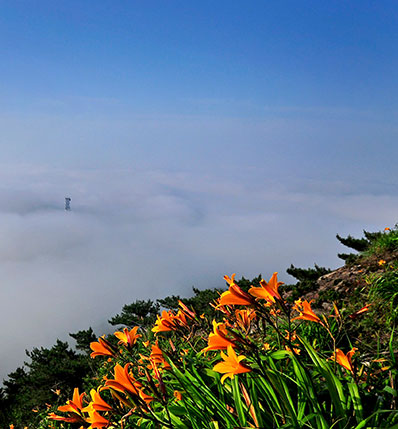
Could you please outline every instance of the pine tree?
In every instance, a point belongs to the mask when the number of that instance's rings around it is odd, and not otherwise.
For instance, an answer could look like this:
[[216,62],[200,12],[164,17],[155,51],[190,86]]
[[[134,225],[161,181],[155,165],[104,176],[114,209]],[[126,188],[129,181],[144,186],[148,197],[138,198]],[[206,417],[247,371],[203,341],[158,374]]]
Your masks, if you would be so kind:
[[366,251],[370,244],[368,239],[364,238],[359,239],[355,238],[350,235],[349,235],[345,238],[342,237],[338,234],[336,234],[336,237],[343,245],[353,249],[359,252],[361,252]]
[[146,327],[153,325],[159,312],[160,308],[159,304],[149,299],[145,301],[143,300],[137,300],[130,304],[123,306],[121,313],[111,318],[108,322],[112,325],[123,325],[127,327],[131,328],[135,326]]
[[322,276],[331,272],[331,270],[327,268],[318,266],[317,264],[314,264],[314,268],[310,268],[304,269],[295,267],[292,263],[291,266],[285,271],[299,281],[294,285],[285,286],[286,290],[292,291],[291,299],[294,300],[309,292],[311,292],[317,289],[317,280]]

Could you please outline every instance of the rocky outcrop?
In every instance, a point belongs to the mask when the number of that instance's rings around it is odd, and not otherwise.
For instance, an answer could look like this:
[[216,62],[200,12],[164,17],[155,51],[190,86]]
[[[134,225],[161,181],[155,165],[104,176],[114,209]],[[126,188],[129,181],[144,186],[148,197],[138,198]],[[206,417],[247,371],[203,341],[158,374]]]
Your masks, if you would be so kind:
[[358,288],[367,289],[366,277],[372,274],[382,273],[385,268],[378,263],[385,260],[385,264],[398,261],[398,252],[390,252],[382,254],[359,258],[356,264],[346,265],[320,277],[317,281],[317,287],[312,291],[305,294],[303,298],[309,300],[314,300],[317,306],[327,312],[331,311],[333,300],[346,301],[351,297]]

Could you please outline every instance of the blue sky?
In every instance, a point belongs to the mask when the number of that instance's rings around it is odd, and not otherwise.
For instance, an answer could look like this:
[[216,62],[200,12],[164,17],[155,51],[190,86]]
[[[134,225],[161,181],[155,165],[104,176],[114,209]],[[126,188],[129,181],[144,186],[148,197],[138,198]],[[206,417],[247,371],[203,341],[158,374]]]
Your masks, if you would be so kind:
[[[113,167],[147,163],[148,152],[155,154],[148,167],[181,169],[199,159],[211,169],[220,161],[213,152],[219,152],[230,166],[246,163],[272,157],[277,164],[286,164],[288,170],[311,157],[321,164],[330,151],[348,146],[347,156],[333,157],[338,165],[350,164],[353,151],[380,164],[386,163],[374,148],[392,145],[396,130],[383,129],[392,125],[397,113],[397,90],[396,81],[397,9],[394,2],[295,2],[188,2],[184,1],[162,2],[115,1],[87,2],[14,1],[0,3],[0,50],[2,61],[0,73],[0,111],[8,125],[2,144],[4,160],[19,163],[29,161],[63,165],[63,160],[79,167],[90,168],[96,163]],[[232,135],[221,129],[212,141],[206,131],[219,118]],[[73,130],[76,119],[82,122],[79,135],[65,136],[65,128]],[[136,121],[148,124],[132,132],[127,125]],[[277,136],[263,133],[263,124],[269,129],[278,127]],[[27,138],[20,134],[23,128],[31,135]],[[291,156],[280,153],[282,145]],[[311,175],[312,166],[306,164],[306,169]],[[319,176],[315,167],[312,174]]]
[[283,105],[317,105],[362,107],[362,103],[371,101],[380,107],[390,107],[396,98],[389,90],[397,60],[394,55],[397,38],[396,26],[397,11],[394,2],[299,2],[268,2],[254,1],[244,5],[238,1],[168,2],[109,1],[94,2],[2,1],[1,26],[2,54],[3,61],[2,77],[7,79],[9,92],[14,95],[23,91],[29,99],[46,96],[69,96],[73,95],[122,99],[134,106],[159,109],[155,103],[160,101],[180,112],[178,103],[187,102],[186,98],[203,99],[212,98],[245,100],[260,104]]
[[[0,299],[5,309],[0,316],[2,341],[0,378],[24,360],[24,349],[40,345],[51,345],[57,338],[92,325],[100,335],[106,328],[105,321],[134,299],[157,298],[174,293],[189,294],[192,285],[200,287],[222,286],[224,274],[252,277],[261,272],[266,277],[278,270],[283,281],[291,281],[284,271],[290,264],[338,266],[337,252],[344,251],[334,238],[336,233],[360,235],[363,228],[373,230],[395,225],[398,211],[397,126],[398,7],[395,1],[249,1],[27,1],[0,1],[0,274],[3,280]],[[12,317],[16,300],[24,317],[24,326],[16,326]],[[63,212],[64,196],[72,197],[72,213]]]
[[134,112],[155,113],[227,114],[232,115],[262,116],[264,107],[321,107],[363,109],[365,104],[383,112],[396,107],[396,93],[394,75],[397,64],[396,50],[397,38],[396,26],[397,12],[395,2],[340,2],[270,2],[254,1],[247,4],[236,1],[171,2],[105,1],[98,2],[60,1],[16,1],[2,2],[0,27],[2,63],[1,71],[3,102],[28,111],[46,100],[75,97],[121,103],[120,108]]

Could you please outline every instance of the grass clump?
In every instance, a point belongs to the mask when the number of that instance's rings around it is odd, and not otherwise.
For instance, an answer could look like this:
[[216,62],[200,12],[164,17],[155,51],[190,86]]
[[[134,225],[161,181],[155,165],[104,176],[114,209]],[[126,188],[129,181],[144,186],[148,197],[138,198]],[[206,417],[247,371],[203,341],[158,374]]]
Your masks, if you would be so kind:
[[384,271],[371,274],[366,277],[366,280],[369,285],[369,289],[368,296],[369,302],[373,302],[383,307],[383,311],[381,311],[382,317],[385,321],[387,325],[395,324],[397,322],[398,314],[398,262],[393,263],[384,263],[385,267]]
[[347,265],[352,265],[356,263],[360,263],[363,259],[374,257],[380,257],[387,253],[393,253],[398,251],[398,223],[392,228],[386,227],[383,231],[371,232],[364,230],[364,238],[356,238],[349,235],[346,237],[341,237],[338,233],[336,236],[341,244],[354,250],[359,253],[339,253],[338,256],[340,259],[344,260]]
[[393,229],[387,229],[383,232],[375,233],[374,237],[369,241],[369,247],[364,251],[364,256],[379,255],[388,252],[393,252],[398,250],[398,225],[397,223]]

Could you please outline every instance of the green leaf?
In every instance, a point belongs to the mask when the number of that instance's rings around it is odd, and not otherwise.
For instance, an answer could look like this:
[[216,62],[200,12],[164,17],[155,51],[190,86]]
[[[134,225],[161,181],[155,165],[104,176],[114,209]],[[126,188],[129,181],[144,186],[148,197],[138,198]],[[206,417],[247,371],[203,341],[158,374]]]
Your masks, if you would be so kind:
[[354,383],[348,383],[348,386],[355,412],[355,416],[359,424],[363,419],[363,412],[362,401],[358,390],[358,386]]
[[242,399],[240,394],[240,390],[238,382],[238,376],[237,378],[236,374],[232,380],[233,396],[236,410],[238,415],[240,425],[243,426],[247,425],[246,424],[246,414],[247,410],[244,410],[244,406],[242,402]]
[[397,390],[392,388],[389,386],[385,386],[383,390],[384,391],[391,394],[391,395],[396,396],[397,396]]
[[272,359],[279,360],[288,358],[290,355],[290,353],[288,351],[284,350],[279,350],[274,352],[273,352],[269,354],[269,357]]

